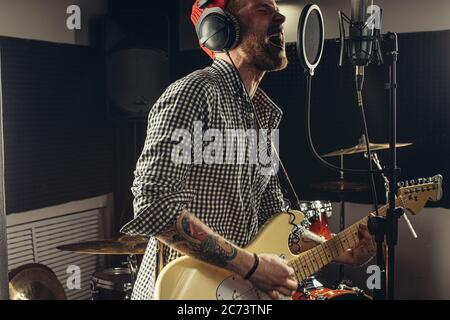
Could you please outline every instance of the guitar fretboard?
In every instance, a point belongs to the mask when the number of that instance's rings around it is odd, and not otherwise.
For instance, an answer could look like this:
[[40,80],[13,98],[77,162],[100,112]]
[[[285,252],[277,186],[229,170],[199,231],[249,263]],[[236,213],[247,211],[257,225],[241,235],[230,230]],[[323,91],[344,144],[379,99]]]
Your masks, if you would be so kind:
[[[359,225],[362,224],[367,224],[368,216],[366,216],[339,233],[331,239],[307,251],[302,253],[295,258],[289,261],[288,265],[294,269],[297,279],[299,282],[311,276],[319,271],[346,251],[355,247],[359,241],[358,233]],[[378,211],[380,216],[385,216],[388,209],[388,204],[378,209]],[[401,202],[401,197],[396,200],[396,206]],[[375,211],[369,214],[371,215],[375,215]]]

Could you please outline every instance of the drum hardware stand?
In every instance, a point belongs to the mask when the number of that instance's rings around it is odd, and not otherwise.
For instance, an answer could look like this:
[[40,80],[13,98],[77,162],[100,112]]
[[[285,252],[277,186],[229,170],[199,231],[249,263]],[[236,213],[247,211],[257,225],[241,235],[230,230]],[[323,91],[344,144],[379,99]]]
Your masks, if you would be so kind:
[[[340,192],[339,198],[340,196],[340,231],[343,231],[345,228],[345,203],[344,194]],[[345,268],[343,264],[339,264],[339,278],[338,282],[343,281],[344,277]],[[340,159],[341,168],[344,168],[344,156],[345,155],[341,154]],[[343,182],[344,178],[344,173],[342,170],[340,173],[340,178]]]
[[131,300],[131,297],[134,285],[137,278],[138,269],[138,265],[136,255],[132,254],[131,254],[127,256],[127,262],[122,263],[127,266],[130,271],[130,273],[131,283],[127,283],[125,286],[124,290],[126,294],[124,298],[126,300]]
[[337,289],[338,290],[347,290],[355,292],[357,295],[358,296],[363,296],[365,295],[364,290],[361,289],[357,287],[353,287],[348,285],[344,283],[340,283]]
[[301,291],[303,295],[307,298],[308,298],[312,295],[311,294],[307,289],[305,285],[302,285]]
[[303,294],[305,298],[310,299],[308,298],[314,297],[316,301],[317,300],[325,300],[324,296],[314,294],[314,296],[310,291],[310,290],[324,288],[323,284],[318,281],[315,277],[316,276],[312,276],[308,279],[312,284],[312,286],[308,287],[308,283],[306,279],[302,281],[300,285],[298,290]]
[[130,271],[131,279],[132,283],[134,284],[135,280],[136,281],[138,269],[138,265],[136,255],[128,255],[127,258],[127,264]]

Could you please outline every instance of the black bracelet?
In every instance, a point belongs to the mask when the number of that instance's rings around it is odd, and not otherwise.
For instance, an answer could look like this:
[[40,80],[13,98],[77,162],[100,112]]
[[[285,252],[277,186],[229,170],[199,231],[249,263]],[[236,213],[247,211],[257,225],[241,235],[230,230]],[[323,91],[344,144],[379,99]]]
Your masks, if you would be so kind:
[[252,275],[253,275],[257,268],[259,264],[259,258],[257,254],[255,253],[254,252],[255,261],[253,266],[244,277],[244,280],[249,280]]

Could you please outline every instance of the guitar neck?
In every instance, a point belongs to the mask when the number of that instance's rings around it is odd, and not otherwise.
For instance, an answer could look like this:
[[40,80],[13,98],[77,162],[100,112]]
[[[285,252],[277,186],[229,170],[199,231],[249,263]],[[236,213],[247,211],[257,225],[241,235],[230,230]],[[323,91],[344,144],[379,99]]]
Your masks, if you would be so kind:
[[[367,216],[353,224],[339,233],[331,239],[307,251],[302,253],[295,258],[289,261],[288,265],[294,269],[298,281],[301,281],[311,276],[319,271],[346,251],[355,247],[359,241],[358,233],[359,225],[362,223],[367,224],[368,216],[375,215],[374,211]],[[385,216],[388,209],[388,204],[378,209],[378,211],[380,216]],[[397,206],[402,199],[396,199]]]

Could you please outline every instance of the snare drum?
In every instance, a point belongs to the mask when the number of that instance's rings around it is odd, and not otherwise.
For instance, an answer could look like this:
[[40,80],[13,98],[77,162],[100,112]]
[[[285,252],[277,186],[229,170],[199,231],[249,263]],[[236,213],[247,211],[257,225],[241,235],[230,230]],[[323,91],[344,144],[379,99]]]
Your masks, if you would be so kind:
[[95,273],[91,280],[91,291],[93,300],[128,300],[130,299],[133,286],[132,282],[131,271],[127,268],[111,268]]
[[361,291],[357,290],[350,290],[346,289],[340,290],[337,289],[335,290],[327,288],[320,289],[303,292],[298,292],[294,295],[293,300],[372,300],[372,298]]
[[338,286],[338,288],[334,290],[329,288],[325,288],[315,277],[310,277],[302,282],[302,284],[292,298],[294,300],[372,300],[372,298],[366,294],[365,295],[364,291],[356,287],[350,287],[346,285],[342,284]]

